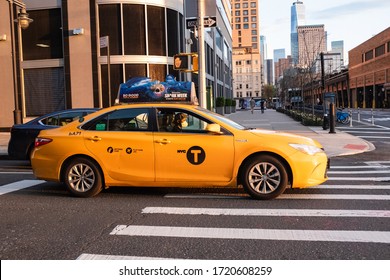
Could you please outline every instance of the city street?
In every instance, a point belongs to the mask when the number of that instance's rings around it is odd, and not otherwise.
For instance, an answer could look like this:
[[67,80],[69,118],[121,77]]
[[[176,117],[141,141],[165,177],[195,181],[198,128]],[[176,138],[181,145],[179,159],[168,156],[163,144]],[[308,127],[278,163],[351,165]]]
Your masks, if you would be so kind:
[[[300,190],[287,190],[280,198],[269,201],[257,201],[250,198],[240,190],[221,189],[141,188],[114,188],[106,190],[95,198],[85,199],[71,197],[63,185],[35,180],[27,161],[0,160],[0,259],[7,259],[150,259],[154,258],[171,259],[298,259],[355,260],[370,259],[377,260],[390,258],[390,226],[388,222],[390,215],[390,163],[389,158],[390,131],[383,126],[379,127],[361,123],[352,130],[347,124],[336,128],[364,138],[371,136],[373,131],[382,138],[366,139],[375,145],[374,151],[332,158],[329,179],[324,185]],[[255,126],[266,125],[265,121],[273,112],[267,109],[263,115],[257,110],[252,117],[249,111],[243,111],[230,115],[232,119],[236,118]]]

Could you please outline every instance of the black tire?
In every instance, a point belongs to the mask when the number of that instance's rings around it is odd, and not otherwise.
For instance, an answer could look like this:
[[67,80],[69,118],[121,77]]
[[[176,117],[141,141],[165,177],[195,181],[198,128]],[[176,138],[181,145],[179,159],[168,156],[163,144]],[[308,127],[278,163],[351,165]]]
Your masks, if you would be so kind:
[[102,174],[99,168],[95,162],[89,159],[85,158],[73,158],[65,168],[64,177],[64,181],[69,191],[74,195],[80,197],[91,197],[96,195],[102,191],[103,185]]
[[244,164],[240,176],[240,180],[246,192],[252,197],[256,199],[265,200],[273,199],[283,193],[287,187],[288,177],[286,169],[282,162],[275,157],[268,155],[260,155],[251,159]]

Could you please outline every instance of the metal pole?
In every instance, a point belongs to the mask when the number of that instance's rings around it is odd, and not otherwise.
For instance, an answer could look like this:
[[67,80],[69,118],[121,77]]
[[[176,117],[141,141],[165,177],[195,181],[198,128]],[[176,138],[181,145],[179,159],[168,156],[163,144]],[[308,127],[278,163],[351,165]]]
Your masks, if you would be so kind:
[[17,70],[16,49],[15,43],[16,41],[15,35],[14,18],[13,1],[9,1],[10,18],[11,22],[10,23],[11,27],[11,31],[12,53],[13,72],[14,88],[14,101],[15,107],[13,112],[14,116],[14,124],[21,124],[22,122],[22,113],[20,109],[19,98],[19,93]]
[[353,121],[352,114],[352,110],[349,110],[350,122],[350,127],[353,127]]
[[108,81],[108,90],[109,104],[108,102],[109,108],[111,105],[111,83],[110,64],[110,43],[109,36],[107,36],[107,63]]
[[335,105],[334,103],[330,103],[329,112],[329,123],[330,123],[329,125],[330,129],[329,133],[336,133],[335,130]]
[[198,21],[198,61],[199,65],[198,84],[198,90],[200,106],[207,109],[206,87],[205,64],[205,57],[204,34],[204,16],[205,18],[204,11],[204,0],[198,0],[198,16],[199,14]]
[[361,122],[360,117],[360,108],[358,106],[358,122]]

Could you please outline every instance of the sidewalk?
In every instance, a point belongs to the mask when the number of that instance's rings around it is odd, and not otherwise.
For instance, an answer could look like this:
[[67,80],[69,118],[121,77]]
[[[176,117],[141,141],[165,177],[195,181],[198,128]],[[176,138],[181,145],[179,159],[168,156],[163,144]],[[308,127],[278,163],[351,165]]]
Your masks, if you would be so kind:
[[255,110],[253,115],[249,110],[239,110],[235,113],[226,116],[237,122],[249,127],[254,127],[266,129],[282,131],[296,134],[308,137],[316,140],[322,144],[328,157],[333,157],[361,153],[373,150],[376,148],[371,143],[362,139],[336,129],[334,133],[329,133],[329,130],[325,130],[320,126],[312,126],[314,127],[305,126],[284,114],[271,109],[266,109],[263,115],[260,110]]
[[[372,144],[364,140],[336,129],[336,133],[329,133],[329,130],[325,130],[321,127],[310,127],[304,126],[286,115],[271,109],[267,109],[262,115],[260,110],[255,110],[253,115],[249,110],[238,110],[236,113],[225,115],[229,118],[248,127],[254,127],[288,132],[313,138],[322,144],[328,157],[332,157],[360,153],[376,149]],[[6,158],[10,134],[6,132],[0,132],[0,158]]]

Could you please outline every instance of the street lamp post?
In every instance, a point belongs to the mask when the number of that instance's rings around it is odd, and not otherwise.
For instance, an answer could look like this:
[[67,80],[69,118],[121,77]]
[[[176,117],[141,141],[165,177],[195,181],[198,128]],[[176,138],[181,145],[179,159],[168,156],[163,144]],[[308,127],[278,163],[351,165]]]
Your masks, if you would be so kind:
[[[26,7],[24,3],[17,0],[8,0],[9,4],[10,18],[11,36],[12,52],[13,70],[14,90],[14,100],[15,104],[14,115],[14,124],[22,124],[22,112],[20,108],[19,97],[17,73],[16,45],[15,41],[15,30],[14,23],[16,22],[18,25],[18,35],[20,28],[24,29],[28,28],[29,25],[33,20],[28,17],[28,13],[26,13]],[[18,12],[17,18],[15,20],[14,13],[14,4],[17,8]],[[21,44],[20,40],[18,44]],[[22,81],[19,82],[22,83]]]

